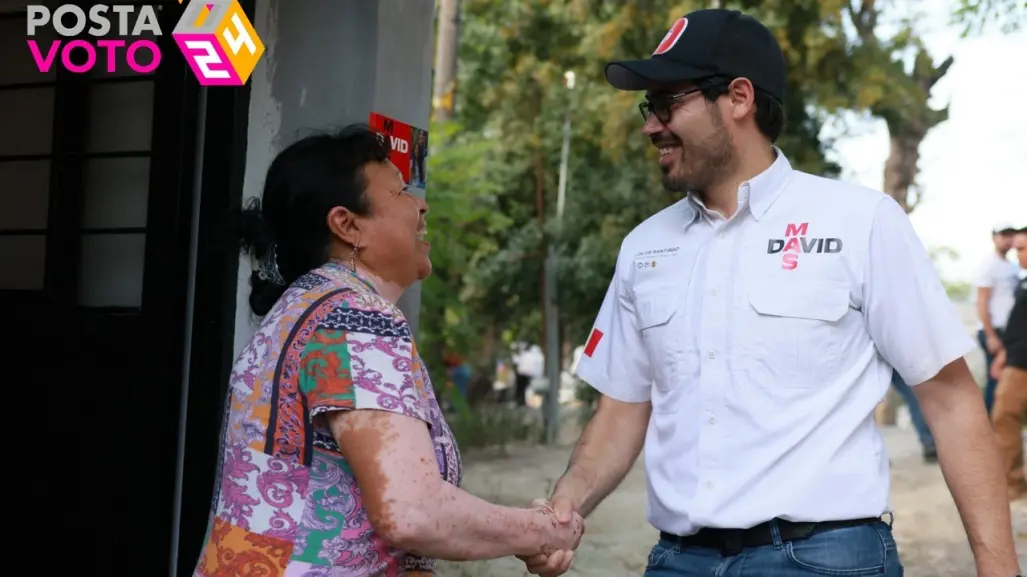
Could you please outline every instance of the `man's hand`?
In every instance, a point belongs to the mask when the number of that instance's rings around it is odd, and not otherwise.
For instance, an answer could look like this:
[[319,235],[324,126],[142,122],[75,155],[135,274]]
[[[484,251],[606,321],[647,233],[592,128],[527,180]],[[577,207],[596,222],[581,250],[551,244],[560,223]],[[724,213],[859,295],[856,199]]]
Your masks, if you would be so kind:
[[[635,403],[619,401],[604,395],[600,399],[598,409],[583,432],[571,456],[567,470],[556,484],[550,501],[540,500],[535,502],[537,507],[551,508],[558,526],[581,521],[580,530],[584,530],[583,519],[624,479],[642,450],[652,406],[648,401]],[[571,547],[557,551],[544,549],[543,554],[521,557],[530,573],[544,577],[555,577],[569,570],[578,542]]]
[[993,355],[997,354],[1003,350],[1003,344],[1000,338],[995,333],[991,333],[986,336],[986,347],[989,353]]
[[[556,577],[568,571],[574,558],[574,551],[579,543],[575,543],[574,549],[552,551],[548,554],[540,554],[528,557],[517,557],[524,562],[529,573],[543,577]],[[562,524],[569,524],[581,518],[576,512],[570,499],[563,497],[555,497],[551,503],[545,500],[537,500],[533,502],[533,507],[551,509],[558,522]],[[585,529],[582,523],[582,534]]]
[[1003,348],[997,355],[989,369],[992,378],[997,380],[1001,378],[1001,374],[1006,364],[1006,352]]

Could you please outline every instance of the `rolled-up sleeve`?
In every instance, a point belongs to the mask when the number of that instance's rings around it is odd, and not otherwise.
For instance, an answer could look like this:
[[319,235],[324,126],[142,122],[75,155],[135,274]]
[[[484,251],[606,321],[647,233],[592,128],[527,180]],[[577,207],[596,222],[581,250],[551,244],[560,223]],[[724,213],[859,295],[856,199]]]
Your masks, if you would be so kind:
[[604,395],[623,402],[643,402],[651,400],[652,369],[637,326],[632,295],[622,274],[624,268],[619,261],[616,270],[587,341],[576,370],[578,376]]
[[934,377],[947,365],[968,353],[975,345],[936,273],[933,263],[902,208],[890,197],[884,197],[877,205],[872,223],[863,275],[863,311],[869,333],[879,353],[909,385],[917,385]]

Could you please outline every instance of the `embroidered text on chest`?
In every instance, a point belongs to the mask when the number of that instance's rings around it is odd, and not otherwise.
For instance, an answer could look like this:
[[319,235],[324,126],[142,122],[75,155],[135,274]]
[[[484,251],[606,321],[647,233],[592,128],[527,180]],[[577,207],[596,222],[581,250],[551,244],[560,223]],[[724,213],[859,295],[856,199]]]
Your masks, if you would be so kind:
[[840,253],[844,247],[841,238],[825,237],[808,237],[808,223],[788,223],[785,230],[784,239],[768,238],[767,254],[773,254],[782,253],[782,268],[786,270],[795,270],[799,265],[799,254],[829,254]]
[[680,247],[676,246],[674,247],[669,247],[657,249],[651,249],[638,252],[633,257],[635,260],[640,259],[656,258],[670,256],[674,256],[679,252]]

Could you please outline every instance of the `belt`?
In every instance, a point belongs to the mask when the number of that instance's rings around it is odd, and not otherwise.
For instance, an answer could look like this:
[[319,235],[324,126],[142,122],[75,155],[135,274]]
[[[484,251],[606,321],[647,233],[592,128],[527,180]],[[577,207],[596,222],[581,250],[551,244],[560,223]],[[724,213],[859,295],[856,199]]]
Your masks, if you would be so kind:
[[773,544],[772,524],[776,522],[781,540],[790,541],[806,539],[815,534],[839,528],[852,527],[881,522],[881,517],[848,520],[819,522],[794,522],[778,519],[762,523],[748,529],[731,529],[705,528],[692,535],[682,536],[661,532],[661,539],[683,546],[711,548],[720,550],[725,556],[736,555],[746,548]]

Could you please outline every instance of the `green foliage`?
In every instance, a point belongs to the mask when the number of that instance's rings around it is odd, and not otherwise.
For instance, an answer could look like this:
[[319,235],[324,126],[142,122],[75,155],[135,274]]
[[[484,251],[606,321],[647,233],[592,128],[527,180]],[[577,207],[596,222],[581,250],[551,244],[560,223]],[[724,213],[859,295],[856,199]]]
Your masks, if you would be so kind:
[[429,221],[428,239],[432,246],[433,273],[422,285],[420,348],[432,374],[442,383],[440,377],[443,373],[442,357],[448,350],[466,354],[473,351],[477,327],[473,320],[474,311],[469,308],[465,294],[469,288],[466,278],[474,278],[481,260],[499,249],[496,239],[496,233],[511,225],[512,220],[497,207],[497,185],[485,171],[485,163],[490,153],[491,141],[463,132],[459,123],[433,124],[431,128],[432,151],[445,151],[430,156]]
[[971,284],[963,281],[948,281],[943,279],[943,284],[947,294],[952,301],[965,302],[969,302],[973,288]]
[[1027,0],[955,0],[956,8],[953,15],[953,22],[961,27],[964,36],[979,34],[990,28],[995,28],[1006,34],[1018,32],[1027,24]]
[[[969,300],[972,292],[972,285],[966,282],[949,280],[942,277],[942,283],[950,299],[956,301],[965,302]],[[936,267],[942,261],[959,261],[960,255],[957,250],[947,246],[940,246],[929,249],[929,256]]]
[[447,419],[459,447],[463,450],[476,448],[495,447],[504,449],[511,444],[520,443],[538,443],[544,439],[544,429],[540,420],[526,410],[493,405],[476,407],[474,411],[461,411]]

